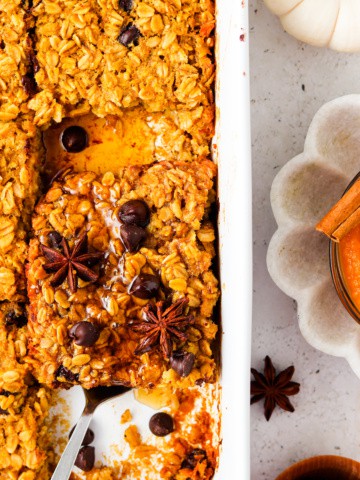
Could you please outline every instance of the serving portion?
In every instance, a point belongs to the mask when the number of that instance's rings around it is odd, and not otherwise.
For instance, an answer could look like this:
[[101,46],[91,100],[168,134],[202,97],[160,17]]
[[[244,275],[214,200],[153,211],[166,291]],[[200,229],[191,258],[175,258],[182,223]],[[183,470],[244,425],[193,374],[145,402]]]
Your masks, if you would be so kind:
[[38,205],[33,219],[34,235],[29,252],[28,287],[30,302],[29,330],[38,380],[51,386],[79,383],[88,388],[116,383],[132,386],[150,387],[162,382],[178,382],[176,358],[187,356],[189,364],[188,381],[192,385],[198,380],[214,380],[215,370],[210,344],[214,340],[217,329],[211,319],[218,296],[217,282],[211,269],[214,235],[213,225],[206,219],[215,168],[212,162],[206,160],[195,165],[176,162],[156,164],[149,167],[126,167],[116,176],[109,172],[100,177],[90,172],[67,175],[63,180],[57,179]]
[[[216,166],[210,158],[210,141],[214,132],[213,80],[214,6],[210,1],[165,1],[71,0],[0,3],[0,68],[2,93],[0,97],[0,170],[1,180],[0,279],[1,327],[5,341],[0,360],[0,479],[49,480],[56,458],[46,418],[54,390],[79,385],[88,388],[118,384],[140,388],[137,398],[159,408],[171,406],[180,412],[173,428],[168,430],[168,447],[174,450],[171,466],[160,468],[160,478],[212,478],[217,462],[219,422],[208,418],[202,388],[209,393],[206,384],[217,382],[218,372],[212,346],[218,329],[213,310],[220,294],[213,266],[215,247],[214,211]],[[142,463],[128,461],[114,473],[111,469],[93,471],[94,461],[86,461],[83,450],[76,465],[100,478],[138,478]],[[204,424],[196,429],[186,421],[184,411],[194,406],[193,417]],[[132,427],[127,434],[131,448],[143,446]]]

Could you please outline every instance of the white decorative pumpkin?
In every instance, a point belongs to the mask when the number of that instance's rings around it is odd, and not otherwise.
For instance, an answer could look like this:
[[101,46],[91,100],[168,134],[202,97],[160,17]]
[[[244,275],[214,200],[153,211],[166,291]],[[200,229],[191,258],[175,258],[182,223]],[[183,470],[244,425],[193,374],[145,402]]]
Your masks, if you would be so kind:
[[326,46],[338,51],[349,52],[360,51],[360,0],[264,0],[265,3],[274,14],[278,15],[285,30],[296,38],[300,40],[315,46]]

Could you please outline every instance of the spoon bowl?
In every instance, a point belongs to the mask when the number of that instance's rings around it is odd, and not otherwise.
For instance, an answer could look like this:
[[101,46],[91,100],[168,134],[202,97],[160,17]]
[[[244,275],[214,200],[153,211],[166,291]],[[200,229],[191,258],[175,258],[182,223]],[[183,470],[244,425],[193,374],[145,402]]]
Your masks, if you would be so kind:
[[131,388],[120,385],[116,385],[108,387],[97,387],[89,390],[83,389],[86,401],[84,409],[80,417],[56,468],[50,480],[67,480],[69,478],[79,450],[86,432],[89,426],[94,413],[98,406],[123,394],[128,392]]

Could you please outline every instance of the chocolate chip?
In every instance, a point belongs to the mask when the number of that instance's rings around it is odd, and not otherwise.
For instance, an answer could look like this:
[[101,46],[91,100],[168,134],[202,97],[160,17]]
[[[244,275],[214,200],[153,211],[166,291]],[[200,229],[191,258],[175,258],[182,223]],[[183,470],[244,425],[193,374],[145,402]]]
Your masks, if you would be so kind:
[[0,44],[0,49],[3,50],[5,49],[5,43],[3,39],[1,39]]
[[[89,428],[88,428],[84,437],[81,445],[84,446],[86,446],[90,444],[94,441],[95,436],[93,431]],[[74,425],[71,430],[68,437],[70,439],[74,430],[76,426],[77,425]]]
[[1,408],[0,409],[0,415],[9,415],[9,412]]
[[10,397],[8,396],[12,395],[12,393],[6,390],[2,390],[1,392],[0,390],[0,395],[7,397]]
[[138,28],[134,25],[130,23],[130,24],[127,25],[122,29],[118,38],[118,41],[122,44],[127,47],[129,47],[132,42],[136,47],[138,45],[138,41],[141,34]]
[[61,133],[60,137],[60,141],[63,147],[67,152],[72,153],[77,153],[83,151],[88,145],[88,135],[85,129],[79,126],[74,125],[67,128]]
[[27,317],[25,311],[23,313],[17,312],[14,310],[10,310],[5,316],[5,324],[8,326],[16,326],[17,328],[21,328],[27,324]]
[[94,466],[95,460],[95,448],[92,446],[83,446],[79,451],[75,461],[75,465],[81,470],[86,472],[91,471]]
[[52,247],[57,248],[59,248],[62,240],[62,237],[59,232],[55,231],[51,231],[48,235],[48,239],[49,239],[52,246]]
[[181,467],[182,468],[190,469],[192,470],[196,467],[198,463],[202,463],[204,460],[207,461],[207,456],[205,450],[201,449],[194,449],[187,455],[186,459],[182,462]]
[[133,0],[119,0],[119,8],[127,12],[130,12],[133,6]]
[[123,243],[125,247],[128,252],[135,252],[139,250],[140,246],[146,238],[146,231],[141,227],[134,225],[122,225],[120,231],[120,236]]
[[31,74],[27,74],[22,77],[21,81],[26,94],[31,98],[32,97],[37,93],[37,86],[35,78]]
[[154,435],[162,437],[167,435],[174,431],[174,425],[173,418],[168,414],[164,412],[155,413],[151,418],[149,422],[149,427],[151,431]]
[[79,375],[80,374],[75,374],[62,365],[60,365],[60,366],[55,374],[55,377],[62,377],[69,382],[71,382],[73,383],[78,381]]
[[135,225],[141,227],[145,227],[149,224],[150,220],[150,210],[147,204],[142,200],[130,200],[122,205],[120,209],[118,214],[119,220],[128,225]]
[[191,372],[194,365],[195,360],[195,356],[192,352],[179,351],[175,351],[170,358],[170,364],[172,369],[176,371],[181,377],[187,377]]
[[82,321],[75,324],[70,330],[69,334],[70,338],[74,339],[74,344],[81,346],[89,347],[95,344],[98,339],[100,334],[99,330],[93,323],[86,321]]
[[154,297],[157,293],[160,287],[160,281],[158,277],[154,275],[150,274],[143,273],[138,275],[132,283],[129,289],[129,293],[133,295],[138,298],[145,299],[149,299]]

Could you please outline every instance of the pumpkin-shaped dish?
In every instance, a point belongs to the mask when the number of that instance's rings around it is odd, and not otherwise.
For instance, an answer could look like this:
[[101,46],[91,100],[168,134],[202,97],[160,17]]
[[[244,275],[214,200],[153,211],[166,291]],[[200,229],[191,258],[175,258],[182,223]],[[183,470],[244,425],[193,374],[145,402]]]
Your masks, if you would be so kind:
[[315,46],[323,47],[325,46],[338,51],[349,52],[360,51],[360,30],[358,27],[360,20],[360,2],[357,0],[264,0],[266,4],[272,12],[279,16],[281,22],[285,30],[299,40]]

